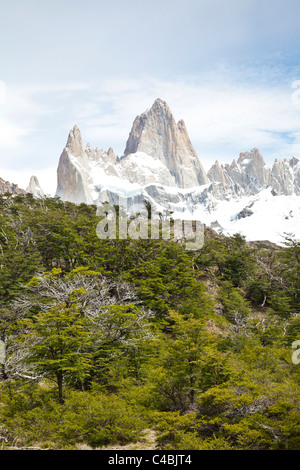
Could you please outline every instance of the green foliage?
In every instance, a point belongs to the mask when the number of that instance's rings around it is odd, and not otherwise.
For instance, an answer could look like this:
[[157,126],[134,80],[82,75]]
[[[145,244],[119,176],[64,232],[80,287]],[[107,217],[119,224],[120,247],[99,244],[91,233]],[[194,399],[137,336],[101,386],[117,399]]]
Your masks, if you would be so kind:
[[61,432],[63,438],[65,442],[79,442],[82,440],[94,448],[113,443],[123,444],[138,440],[142,429],[147,425],[147,421],[142,416],[141,410],[136,409],[115,395],[101,395],[93,393],[76,393],[72,392],[67,404],[68,408],[64,418],[64,425]]
[[219,276],[223,279],[231,282],[234,287],[242,287],[255,267],[255,260],[252,254],[252,250],[247,245],[244,237],[243,238],[239,233],[227,238],[215,238],[211,240],[201,249],[196,262],[199,267],[217,266]]
[[26,338],[32,339],[32,345],[30,348],[30,362],[34,365],[36,370],[41,372],[48,377],[54,377],[57,383],[60,403],[63,402],[63,380],[69,377],[77,380],[81,383],[88,374],[91,367],[91,354],[86,351],[91,342],[89,334],[86,328],[86,320],[76,308],[54,307],[52,309],[40,313],[32,319],[28,319],[24,321],[26,328]]
[[4,389],[1,394],[1,399],[7,405],[0,411],[2,428],[8,438],[13,441],[19,446],[36,446],[43,441],[43,447],[58,449],[72,449],[81,444],[85,444],[93,448],[100,447],[110,444],[122,444],[137,441],[141,432],[149,423],[141,410],[129,404],[124,400],[114,395],[109,395],[93,392],[84,392],[72,391],[67,394],[63,404],[58,404],[51,389],[36,387],[29,389],[25,385],[21,394],[12,390],[10,399],[8,399]]
[[230,281],[223,282],[219,291],[220,300],[223,307],[225,317],[231,322],[235,322],[239,319],[244,320],[250,315],[250,303],[246,300],[242,294],[240,289],[233,286]]
[[284,338],[284,342],[286,346],[291,346],[294,341],[300,340],[300,319],[297,315],[297,317],[291,319],[286,328],[286,333]]
[[275,313],[285,318],[289,317],[291,313],[295,313],[299,311],[300,305],[300,242],[296,240],[293,236],[287,235],[285,238],[285,242],[286,248],[283,248],[276,253],[276,257],[277,263],[276,268],[276,285],[274,282],[271,296],[270,306],[274,309]]
[[204,285],[195,278],[192,259],[182,246],[172,242],[141,241],[140,245],[136,253],[136,260],[126,275],[127,279],[138,287],[140,295],[144,302],[160,316],[166,316],[171,309],[175,309],[181,313],[191,310],[200,315],[202,310],[206,314],[209,309],[212,313],[212,302],[207,293]]
[[40,200],[27,196],[0,198],[0,338],[6,346],[6,362],[0,365],[0,434],[3,448],[28,447],[59,449],[77,448],[83,444],[97,449],[109,444],[120,446],[139,441],[145,429],[151,427],[156,431],[158,448],[184,450],[299,450],[300,366],[292,362],[293,343],[300,339],[300,242],[288,234],[284,248],[267,243],[249,243],[239,234],[229,237],[220,236],[206,229],[204,247],[193,252],[186,251],[183,245],[168,240],[99,240],[96,233],[98,218],[95,206],[77,205],[50,198]]
[[[151,397],[151,401],[157,409],[164,411],[174,410],[184,413],[194,409],[196,395],[198,391],[206,388],[210,382],[217,383],[226,380],[227,373],[225,355],[220,352],[213,352],[216,345],[216,339],[206,328],[203,318],[197,318],[193,313],[184,315],[171,311],[168,318],[170,322],[167,334],[161,337],[157,358],[153,360],[153,365],[149,365],[148,378],[150,385],[147,391],[147,397]],[[220,363],[222,355],[224,363]]]
[[215,437],[224,437],[230,444],[232,449],[250,449],[254,450],[269,449],[288,449],[290,440],[293,441],[297,434],[299,427],[297,423],[297,416],[299,416],[299,408],[297,404],[299,389],[295,396],[296,387],[292,383],[286,384],[278,384],[267,379],[263,382],[249,373],[249,377],[240,380],[239,384],[229,383],[225,386],[212,388],[199,397],[201,417],[199,421],[198,435],[207,435],[213,431]]

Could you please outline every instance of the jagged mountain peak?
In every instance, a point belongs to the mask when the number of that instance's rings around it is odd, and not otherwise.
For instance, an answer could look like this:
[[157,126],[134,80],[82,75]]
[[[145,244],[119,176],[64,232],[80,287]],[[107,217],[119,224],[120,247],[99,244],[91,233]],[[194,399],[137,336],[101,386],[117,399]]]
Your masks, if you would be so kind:
[[161,110],[166,112],[169,112],[170,110],[170,109],[167,103],[163,100],[159,98],[157,98],[150,109],[150,111],[158,112],[156,111]]
[[[217,220],[220,227],[236,229],[253,226],[257,212],[261,218],[264,213],[264,200],[272,207],[276,207],[277,196],[300,196],[300,159],[296,157],[289,159],[276,159],[272,167],[268,167],[259,149],[255,147],[248,151],[241,152],[231,163],[221,164],[217,159],[206,174],[191,143],[184,120],[176,121],[167,103],[159,98],[154,101],[151,107],[135,118],[126,145],[125,152],[121,158],[117,157],[111,147],[107,151],[87,144],[84,151],[79,127],[75,125],[69,133],[67,144],[61,155],[58,170],[58,182],[56,194],[64,200],[80,203],[96,204],[102,201],[108,201],[112,204],[116,204],[120,195],[127,197],[129,208],[147,199],[162,209],[171,210],[178,217],[187,213],[194,216],[198,213],[201,221],[208,224]],[[285,222],[290,218],[282,205]],[[229,214],[222,214],[225,207]],[[283,219],[280,214],[276,223]]]
[[107,154],[109,158],[116,160],[116,155],[112,147],[109,147],[108,151],[107,149]]
[[169,106],[166,102],[159,98],[157,98],[154,102],[151,108],[147,110],[141,115],[143,118],[147,118],[152,116],[153,115],[158,116],[163,119],[166,119],[181,130],[185,132],[187,132],[185,123],[183,119],[180,119],[176,124],[176,121],[172,112]]
[[81,156],[84,154],[83,141],[82,143],[81,133],[78,126],[74,125],[72,129],[70,130],[67,141],[66,147],[71,154],[75,156]]
[[222,183],[225,185],[230,185],[233,183],[232,182],[227,172],[223,166],[224,165],[220,165],[219,161],[217,159],[208,172],[207,175],[210,181],[214,183]]
[[169,107],[166,102],[158,98],[156,99],[151,108],[147,110],[135,118],[132,128],[127,141],[123,157],[140,152],[160,161],[170,172],[175,181],[175,185],[183,188],[202,185],[209,183],[207,176],[190,141],[184,121],[182,119],[177,123]]
[[270,170],[267,166],[261,153],[258,148],[254,148],[249,152],[241,152],[237,161],[234,159],[231,164],[232,165],[226,164],[225,169],[231,180],[245,190],[246,194],[254,194],[270,185]]
[[0,194],[4,194],[7,193],[15,195],[19,195],[22,194],[22,195],[26,194],[26,191],[23,189],[19,188],[18,184],[12,183],[3,179],[0,176]]
[[291,167],[295,167],[298,163],[299,165],[300,159],[300,158],[294,156],[290,159],[289,163]]
[[222,167],[217,159],[210,169],[208,173],[208,175],[209,177],[209,173],[219,172],[222,171]]
[[33,175],[33,176],[30,177],[30,179],[28,187],[26,189],[27,192],[32,194],[35,197],[40,198],[46,195],[40,185],[39,181],[37,177]]
[[176,122],[172,113],[169,106],[168,106],[167,102],[159,98],[157,98],[153,103],[151,107],[147,109],[139,115],[135,119],[144,123],[155,118],[166,119],[174,121],[175,124]]
[[159,158],[163,150],[163,142],[161,141],[157,142],[156,134],[159,134],[165,138],[166,126],[176,125],[175,120],[166,102],[158,98],[157,98],[151,107],[136,117],[133,123],[132,128],[127,141],[124,156],[140,151]]
[[258,165],[265,166],[266,164],[262,155],[259,149],[258,148],[254,148],[249,152],[244,152],[240,153],[239,158],[237,162],[240,165],[246,165],[253,164]]

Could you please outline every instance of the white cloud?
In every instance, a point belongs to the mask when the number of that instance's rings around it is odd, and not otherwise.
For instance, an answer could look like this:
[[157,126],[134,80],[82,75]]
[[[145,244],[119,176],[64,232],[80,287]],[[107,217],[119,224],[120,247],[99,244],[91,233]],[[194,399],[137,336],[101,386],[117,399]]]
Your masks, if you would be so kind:
[[[0,81],[0,146],[5,148],[9,147],[14,148],[23,145],[25,153],[28,147],[32,147],[34,144],[36,133],[45,127],[52,128],[51,119],[56,118],[59,113],[63,113],[63,104],[73,99],[75,95],[88,90],[90,84],[82,82],[76,82],[33,84],[16,84],[10,83],[6,84]],[[30,143],[23,138],[28,136],[32,139]],[[46,120],[44,124],[40,125],[42,120]]]
[[41,115],[43,106],[35,101],[31,93],[26,86],[19,86],[5,85],[5,98],[0,109],[0,146],[5,148],[10,147],[14,148],[19,146],[23,143],[22,138],[31,133],[37,121],[38,116]]
[[20,139],[27,133],[21,128],[17,127],[17,126],[12,124],[8,121],[0,118],[0,146],[3,147],[17,146],[21,144],[21,143]]
[[216,158],[223,163],[232,161],[241,152],[258,146],[269,164],[276,158],[289,157],[300,154],[300,141],[299,137],[300,121],[300,106],[293,98],[292,81],[284,86],[277,84],[268,85],[257,84],[255,80],[247,81],[247,71],[240,72],[240,77],[235,76],[236,71],[223,69],[223,75],[219,70],[202,74],[201,78],[193,76],[170,80],[155,77],[112,79],[107,78],[101,82],[95,83],[72,82],[51,84],[15,86],[7,86],[7,100],[0,112],[0,148],[2,147],[2,167],[8,167],[10,157],[6,157],[5,148],[11,147],[14,151],[12,163],[34,173],[33,168],[53,167],[57,166],[60,153],[66,141],[68,131],[76,123],[81,130],[83,142],[106,149],[112,146],[118,155],[122,155],[134,118],[151,106],[155,99],[159,97],[168,103],[176,119],[184,119],[192,143],[207,170]]
[[[182,79],[173,81],[152,79],[108,81],[101,86],[89,97],[90,101],[86,106],[86,113],[81,116],[82,120],[83,140],[88,139],[92,146],[103,146],[103,142],[114,147],[117,143],[123,151],[134,118],[152,105],[153,101],[158,97],[167,101],[177,120],[184,119],[192,142],[200,158],[212,161],[215,156],[223,161],[230,161],[238,156],[239,152],[257,147],[270,158],[283,155],[290,156],[296,152],[300,155],[300,148],[297,138],[297,131],[300,127],[300,104],[295,104],[292,99],[293,93],[292,84],[283,87],[278,85],[261,86],[241,81],[239,85],[227,78],[227,82],[218,75],[209,81],[204,78],[200,81]],[[89,117],[89,110],[93,111]]]

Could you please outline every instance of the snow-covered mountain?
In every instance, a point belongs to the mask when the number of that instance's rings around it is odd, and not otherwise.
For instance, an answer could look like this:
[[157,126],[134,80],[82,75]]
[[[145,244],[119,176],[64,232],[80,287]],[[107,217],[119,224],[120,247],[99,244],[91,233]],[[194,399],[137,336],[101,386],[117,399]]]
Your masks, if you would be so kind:
[[89,143],[84,150],[79,129],[76,125],[70,132],[66,146],[61,155],[58,168],[58,184],[56,194],[63,199],[78,203],[83,202],[89,203],[98,201],[99,194],[104,188],[140,191],[150,185],[162,185],[168,187],[187,188],[208,184],[209,180],[189,139],[185,125],[183,121],[176,122],[167,104],[158,98],[151,108],[135,119],[126,146],[124,154],[121,158],[117,157],[111,148],[107,151],[92,148]]
[[93,147],[89,144],[84,148],[79,128],[76,126],[70,131],[66,145],[61,155],[57,171],[57,194],[61,199],[77,203],[97,204],[105,201],[117,205],[121,197],[126,199],[128,211],[147,200],[156,212],[172,212],[175,218],[198,220],[224,234],[240,232],[250,240],[269,240],[280,244],[284,232],[293,233],[300,238],[300,159],[295,157],[281,161],[276,160],[271,168],[267,166],[259,150],[255,148],[248,152],[241,153],[238,159],[229,164],[221,165],[217,160],[206,174],[187,133],[186,127],[183,121],[176,122],[168,106],[164,101],[157,99],[151,107],[135,119],[122,156],[117,157],[111,147],[106,151]]

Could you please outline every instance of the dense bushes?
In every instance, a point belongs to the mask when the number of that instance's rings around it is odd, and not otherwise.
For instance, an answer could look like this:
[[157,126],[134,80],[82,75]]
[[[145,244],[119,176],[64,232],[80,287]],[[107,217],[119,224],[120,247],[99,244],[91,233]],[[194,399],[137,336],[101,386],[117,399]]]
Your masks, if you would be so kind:
[[25,385],[23,393],[11,392],[10,398],[5,394],[6,390],[2,387],[1,402],[5,405],[1,417],[2,425],[2,439],[13,442],[15,446],[22,447],[40,446],[51,448],[61,448],[66,449],[85,444],[93,448],[100,447],[112,443],[123,444],[140,440],[141,431],[147,427],[148,422],[142,411],[131,405],[121,398],[111,394],[107,395],[99,392],[91,391],[87,392],[69,391],[65,398],[64,404],[59,404],[52,391],[42,387],[29,390]]
[[81,444],[94,448],[111,444],[122,445],[140,440],[144,430],[150,427],[156,429],[158,446],[164,449],[300,449],[299,430],[300,366],[292,362],[292,343],[299,339],[300,243],[289,236],[283,249],[270,244],[248,243],[240,235],[221,237],[207,229],[204,247],[194,252],[186,251],[184,245],[164,240],[99,240],[96,235],[97,218],[95,206],[76,205],[55,199],[36,200],[29,196],[1,199],[0,266],[0,338],[6,347],[6,360],[0,371],[0,437],[3,448],[78,448]]

